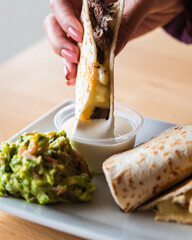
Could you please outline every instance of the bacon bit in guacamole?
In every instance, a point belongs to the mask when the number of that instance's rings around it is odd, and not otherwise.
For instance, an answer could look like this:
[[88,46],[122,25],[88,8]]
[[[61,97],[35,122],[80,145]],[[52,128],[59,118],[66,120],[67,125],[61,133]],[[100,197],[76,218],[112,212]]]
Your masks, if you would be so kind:
[[91,182],[92,177],[89,171],[86,163],[80,155],[73,150],[64,131],[58,132],[51,131],[53,132],[43,133],[34,132],[21,135],[19,140],[15,143],[11,142],[3,142],[0,147],[0,196],[4,196],[21,197],[25,199],[29,202],[34,202],[44,204],[59,202],[69,203],[90,201],[92,199],[95,188],[95,184]]

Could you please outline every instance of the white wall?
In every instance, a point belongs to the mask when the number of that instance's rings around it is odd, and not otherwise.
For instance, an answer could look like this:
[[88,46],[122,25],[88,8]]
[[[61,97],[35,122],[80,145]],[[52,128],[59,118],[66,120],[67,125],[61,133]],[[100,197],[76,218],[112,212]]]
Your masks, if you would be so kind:
[[0,0],[0,63],[4,62],[30,45],[34,43],[44,36],[46,35],[43,26],[43,21],[46,16],[49,12],[49,0]]

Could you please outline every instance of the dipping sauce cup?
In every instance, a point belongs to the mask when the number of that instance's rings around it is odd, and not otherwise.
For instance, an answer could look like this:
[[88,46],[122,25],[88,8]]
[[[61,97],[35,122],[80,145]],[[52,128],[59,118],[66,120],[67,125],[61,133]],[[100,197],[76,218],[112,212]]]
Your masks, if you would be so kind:
[[62,109],[55,115],[54,122],[58,131],[64,129],[67,135],[70,140],[72,147],[80,154],[81,154],[88,164],[90,171],[97,173],[103,173],[102,168],[102,164],[106,159],[114,154],[122,152],[133,148],[134,147],[136,135],[140,128],[142,127],[143,121],[141,114],[131,107],[127,106],[127,105],[115,102],[114,110],[115,122],[115,137],[111,138],[97,139],[88,138],[84,137],[77,137],[71,133],[72,131],[75,114],[75,103],[72,103],[66,106]]

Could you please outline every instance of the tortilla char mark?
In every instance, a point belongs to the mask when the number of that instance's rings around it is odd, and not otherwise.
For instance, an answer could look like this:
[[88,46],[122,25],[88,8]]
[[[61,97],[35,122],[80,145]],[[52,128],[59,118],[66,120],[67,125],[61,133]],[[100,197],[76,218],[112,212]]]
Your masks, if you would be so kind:
[[94,40],[97,46],[98,51],[97,56],[97,60],[100,64],[104,64],[105,59],[104,55],[104,51],[109,47],[113,37],[113,33],[109,25],[111,19],[109,8],[110,10],[111,5],[110,4],[107,8],[105,5],[105,0],[88,0],[88,1],[90,16],[91,23],[94,30],[93,35]]

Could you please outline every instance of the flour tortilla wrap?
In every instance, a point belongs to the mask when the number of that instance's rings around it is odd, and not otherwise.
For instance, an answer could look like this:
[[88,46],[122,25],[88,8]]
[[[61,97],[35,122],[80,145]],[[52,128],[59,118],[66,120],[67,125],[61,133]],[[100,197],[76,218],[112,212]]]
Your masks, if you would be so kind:
[[126,152],[114,155],[105,161],[103,165],[103,170],[111,192],[113,197],[116,202],[124,211],[128,212],[133,210],[146,201],[161,192],[179,182],[192,174],[192,125],[179,125],[166,130],[147,142],[138,146],[134,149]]
[[156,213],[155,220],[158,221],[172,221],[184,224],[192,224],[192,178],[191,176],[188,180],[183,182],[178,186],[166,193],[162,196],[150,202],[145,204],[141,207],[138,209],[145,211],[145,210],[154,209]]
[[[110,40],[107,49],[101,51],[97,45],[93,36],[95,29],[91,20],[94,16],[94,7],[91,12],[90,4],[97,2],[104,2],[100,0],[83,0],[83,4],[81,16],[81,21],[84,28],[84,35],[82,44],[80,44],[80,52],[81,50],[80,61],[78,67],[76,83],[76,94],[75,117],[75,125],[74,129],[83,126],[84,128],[89,126],[89,123],[94,119],[103,119],[108,120],[108,127],[114,128],[113,124],[114,122],[113,118],[114,98],[114,54],[118,32],[123,12],[124,4],[124,0],[120,0],[110,7],[105,7],[104,15],[105,23],[109,24],[110,30]],[[103,60],[99,60],[99,56],[102,55]]]

